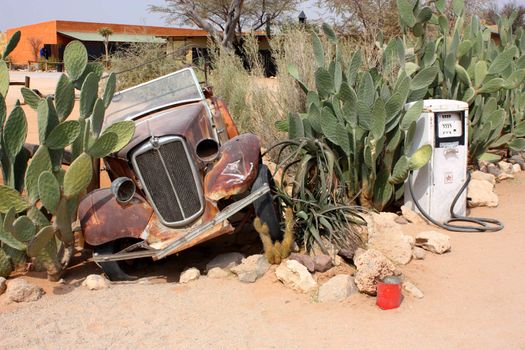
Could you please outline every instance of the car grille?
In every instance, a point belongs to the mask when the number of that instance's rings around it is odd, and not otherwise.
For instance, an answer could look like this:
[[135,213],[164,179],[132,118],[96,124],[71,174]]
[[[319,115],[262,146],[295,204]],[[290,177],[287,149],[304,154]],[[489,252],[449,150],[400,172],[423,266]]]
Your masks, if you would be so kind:
[[201,185],[190,159],[183,140],[177,137],[165,137],[158,140],[158,147],[154,147],[149,143],[139,149],[133,156],[133,163],[140,178],[147,195],[151,201],[158,216],[164,224],[176,226],[188,223],[198,216],[203,209]]

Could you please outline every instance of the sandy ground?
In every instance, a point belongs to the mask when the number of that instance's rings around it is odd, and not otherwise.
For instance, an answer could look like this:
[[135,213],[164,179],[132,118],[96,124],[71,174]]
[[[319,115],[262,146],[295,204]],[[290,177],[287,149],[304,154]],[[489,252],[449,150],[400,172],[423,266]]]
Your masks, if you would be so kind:
[[[23,305],[8,304],[4,296],[0,296],[0,349],[85,349],[170,348],[264,349],[525,349],[525,236],[522,217],[525,207],[525,176],[523,172],[514,179],[497,185],[496,191],[500,198],[500,207],[491,209],[485,208],[472,210],[472,215],[498,218],[507,225],[503,232],[477,234],[449,233],[452,239],[452,251],[442,256],[428,254],[425,260],[413,262],[402,268],[405,276],[423,290],[425,297],[420,300],[407,296],[398,310],[382,311],[376,307],[374,298],[356,294],[344,303],[318,304],[311,296],[298,294],[284,287],[276,280],[273,269],[255,284],[245,285],[233,279],[215,280],[204,277],[185,286],[176,283],[180,271],[187,266],[201,267],[217,253],[207,246],[154,264],[149,275],[163,276],[144,284],[113,285],[109,290],[90,292],[78,284],[88,273],[99,272],[94,264],[75,261],[65,278],[65,284],[51,284],[37,274],[31,274],[28,279],[44,287],[47,293],[40,301]],[[428,226],[405,225],[405,232],[412,233],[435,228]]]

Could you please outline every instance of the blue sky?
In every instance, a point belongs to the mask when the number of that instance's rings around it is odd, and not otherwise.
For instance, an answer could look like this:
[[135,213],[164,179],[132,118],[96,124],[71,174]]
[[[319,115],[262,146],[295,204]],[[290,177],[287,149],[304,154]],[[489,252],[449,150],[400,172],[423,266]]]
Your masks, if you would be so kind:
[[[147,12],[147,6],[151,4],[163,4],[164,0],[0,0],[0,32],[10,28],[54,19],[133,24],[156,25],[166,25],[161,15]],[[310,18],[318,17],[317,11],[311,4],[315,0],[308,0],[302,8]],[[525,5],[525,0],[517,0],[517,3]],[[504,3],[508,0],[497,0],[498,3]]]

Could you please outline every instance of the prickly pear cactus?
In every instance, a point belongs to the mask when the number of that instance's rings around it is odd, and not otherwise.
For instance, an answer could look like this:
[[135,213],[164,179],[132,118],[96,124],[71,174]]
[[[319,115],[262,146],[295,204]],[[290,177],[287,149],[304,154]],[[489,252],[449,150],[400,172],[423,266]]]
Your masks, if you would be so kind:
[[[134,132],[134,122],[119,122],[102,130],[105,112],[114,93],[116,80],[114,73],[108,77],[102,98],[98,96],[99,85],[103,71],[100,65],[88,62],[87,51],[81,42],[74,41],[67,45],[64,54],[64,62],[67,73],[62,75],[58,81],[54,98],[41,98],[30,89],[22,88],[21,92],[27,105],[37,112],[40,145],[30,160],[24,145],[27,134],[27,119],[19,102],[8,115],[4,97],[8,94],[9,76],[4,60],[0,60],[0,154],[3,182],[0,186],[0,276],[8,276],[16,266],[24,263],[29,256],[46,265],[50,279],[58,279],[69,261],[74,243],[72,224],[76,218],[71,211],[78,204],[78,199],[86,190],[93,176],[93,160],[119,150],[129,142]],[[73,110],[75,102],[75,88],[80,89],[79,120],[67,120]],[[72,162],[67,170],[61,169],[66,147],[72,147]],[[15,48],[20,36],[18,32],[11,39],[4,54],[3,59]]]

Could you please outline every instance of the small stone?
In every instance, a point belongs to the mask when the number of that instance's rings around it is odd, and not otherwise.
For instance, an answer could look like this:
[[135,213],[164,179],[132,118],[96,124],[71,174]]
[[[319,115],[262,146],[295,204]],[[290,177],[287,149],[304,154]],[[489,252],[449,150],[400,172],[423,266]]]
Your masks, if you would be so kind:
[[7,287],[6,279],[4,277],[0,277],[0,295],[2,295],[5,291]]
[[305,266],[294,260],[286,260],[279,265],[275,271],[276,277],[286,286],[300,292],[307,293],[312,291],[317,288],[317,283],[309,272]]
[[404,205],[400,207],[402,212],[403,217],[407,219],[410,222],[416,224],[425,224],[426,222],[420,215],[410,208]]
[[327,255],[319,255],[314,258],[315,270],[315,271],[320,272],[325,272],[329,270],[329,269],[333,267],[333,262],[331,257]]
[[408,281],[407,281],[403,283],[403,289],[413,296],[414,297],[420,299],[424,297],[424,295],[422,291],[416,286],[412,283]]
[[515,164],[519,164],[522,171],[525,170],[525,159],[520,155],[513,155],[509,160],[510,163]]
[[200,271],[196,268],[190,268],[181,273],[179,281],[179,283],[187,283],[196,280],[200,278]]
[[378,250],[391,260],[399,264],[406,264],[410,262],[412,255],[411,244],[406,241],[401,225],[395,222],[395,220],[398,216],[393,213],[381,212],[380,214],[372,213],[364,216],[367,222],[368,234],[368,246]]
[[36,285],[32,284],[21,278],[15,279],[9,282],[6,293],[9,300],[15,302],[29,302],[36,301],[40,299],[44,293],[44,290],[40,287]]
[[419,247],[413,247],[413,258],[419,260],[421,260],[425,258],[426,256],[426,250],[423,249]]
[[344,274],[340,274],[335,276],[330,279],[319,288],[318,299],[319,302],[339,302],[343,301],[350,296],[358,292],[354,281],[352,277]]
[[404,225],[408,224],[409,222],[406,218],[402,216],[398,216],[394,221],[399,224]]
[[498,196],[493,192],[494,186],[490,181],[473,179],[468,183],[468,190],[467,195],[469,199],[470,199],[468,203],[469,207],[482,207],[480,206],[494,207],[498,206],[499,202]]
[[497,181],[500,182],[504,180],[510,179],[514,179],[514,176],[510,174],[502,172],[501,174],[497,176]]
[[395,268],[394,264],[389,260],[379,251],[375,249],[370,249],[361,253],[361,251],[354,260],[357,270],[355,274],[355,282],[359,291],[371,295],[375,295],[377,291],[377,283],[386,277],[394,275]]
[[480,166],[479,171],[483,172],[484,173],[488,173],[488,169],[487,166]]
[[252,283],[264,275],[269,269],[270,265],[266,257],[260,254],[256,254],[243,259],[241,264],[232,268],[230,271],[237,275],[239,281],[246,283]]
[[240,253],[236,252],[229,252],[231,253],[226,253],[218,255],[209,262],[206,266],[206,270],[209,271],[216,267],[229,271],[233,267],[239,265],[244,257],[244,255]]
[[[333,260],[333,265],[336,266],[340,266],[343,262],[343,258],[341,256],[337,255],[336,255]],[[355,257],[355,254],[354,255]]]
[[297,261],[303,265],[307,268],[309,272],[314,272],[315,270],[315,266],[314,259],[311,257],[307,255],[303,254],[291,253],[289,257],[289,259]]
[[437,254],[443,254],[451,249],[450,237],[448,235],[435,231],[425,231],[417,234],[415,244],[417,246]]
[[487,168],[489,174],[491,174],[497,177],[502,174],[502,172],[500,168],[495,165],[491,163],[490,163]]
[[491,174],[485,173],[481,171],[474,171],[473,173],[472,171],[471,178],[473,180],[484,180],[489,182],[493,185],[497,184],[496,183],[496,176],[495,176]]
[[226,278],[232,275],[230,272],[223,269],[219,267],[213,267],[212,269],[208,270],[207,275],[207,277],[215,279],[219,279]]
[[512,173],[512,164],[504,161],[499,161],[498,164],[499,168],[504,172],[510,174]]
[[91,274],[92,275],[88,275],[82,284],[84,286],[91,290],[99,290],[106,289],[110,287],[110,281],[101,275]]
[[512,170],[513,175],[514,173],[518,173],[522,171],[520,164],[514,164]]
[[66,283],[66,281],[62,278],[58,280],[57,283],[63,285],[67,284]]

